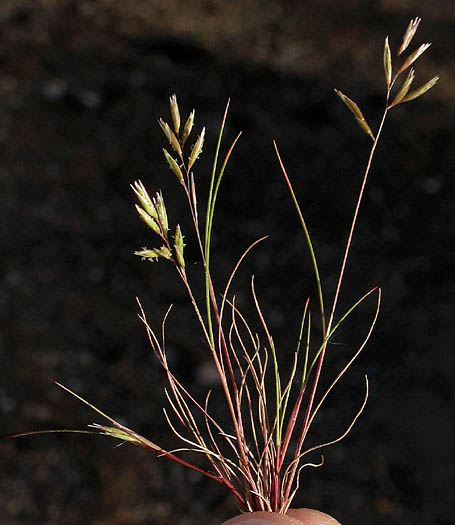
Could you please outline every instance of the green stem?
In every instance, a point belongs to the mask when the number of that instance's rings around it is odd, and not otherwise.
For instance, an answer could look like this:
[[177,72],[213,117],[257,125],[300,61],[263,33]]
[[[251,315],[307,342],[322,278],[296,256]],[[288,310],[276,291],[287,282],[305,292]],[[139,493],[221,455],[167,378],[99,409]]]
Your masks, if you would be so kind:
[[289,189],[290,193],[301,223],[309,250],[315,276],[321,316],[322,334],[324,340],[325,339],[327,330],[326,329],[326,322],[322,288],[318,266],[313,246],[309,232],[291,183],[284,166],[275,141],[273,141],[277,157],[283,174]]
[[228,100],[223,117],[218,138],[212,169],[209,191],[206,215],[204,251],[205,267],[205,288],[207,321],[211,344],[214,345],[214,340],[211,311],[210,274],[209,268],[210,262],[210,246],[213,217],[213,213],[212,209],[215,203],[213,196],[218,159],[221,143],[229,106],[230,100]]

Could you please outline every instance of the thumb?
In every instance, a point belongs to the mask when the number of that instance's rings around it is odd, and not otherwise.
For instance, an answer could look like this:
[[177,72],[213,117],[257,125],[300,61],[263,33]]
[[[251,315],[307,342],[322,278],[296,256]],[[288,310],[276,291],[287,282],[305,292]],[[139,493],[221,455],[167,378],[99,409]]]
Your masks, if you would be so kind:
[[290,509],[286,515],[268,512],[258,512],[246,513],[226,521],[223,525],[271,525],[275,524],[288,525],[340,525],[340,523],[330,516],[317,510],[309,509]]

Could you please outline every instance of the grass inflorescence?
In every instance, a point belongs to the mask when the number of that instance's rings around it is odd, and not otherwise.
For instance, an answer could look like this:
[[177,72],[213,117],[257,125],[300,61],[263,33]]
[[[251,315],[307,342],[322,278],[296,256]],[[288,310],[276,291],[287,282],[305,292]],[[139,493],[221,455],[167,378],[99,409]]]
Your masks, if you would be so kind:
[[[250,292],[263,335],[257,333],[241,311],[231,290],[233,280],[245,258],[263,238],[253,241],[237,261],[222,290],[215,290],[211,269],[211,244],[214,215],[222,178],[240,135],[228,146],[225,155],[221,155],[224,129],[228,114],[229,102],[222,119],[211,172],[207,203],[202,219],[199,213],[197,179],[194,171],[204,146],[205,128],[201,129],[190,149],[188,145],[194,135],[195,110],[183,122],[176,96],[170,97],[171,124],[160,118],[159,123],[168,144],[163,150],[164,159],[185,196],[192,220],[193,236],[183,231],[179,223],[171,227],[163,193],[158,190],[152,198],[142,181],[135,181],[132,188],[137,200],[136,208],[140,218],[152,232],[155,240],[152,248],[142,248],[134,253],[147,261],[165,260],[172,265],[186,290],[217,374],[229,417],[229,428],[223,427],[210,413],[210,391],[204,401],[198,401],[174,374],[169,365],[165,347],[165,327],[170,308],[162,321],[161,333],[156,333],[149,324],[139,300],[139,310],[152,348],[165,373],[168,385],[165,392],[171,410],[164,412],[170,427],[182,441],[182,449],[170,450],[149,440],[118,422],[63,385],[57,384],[105,418],[110,425],[92,424],[90,430],[63,430],[59,432],[76,432],[106,435],[125,442],[140,446],[198,472],[225,486],[233,494],[241,511],[263,510],[286,513],[299,487],[301,469],[323,465],[323,458],[310,459],[309,454],[344,439],[364,409],[368,396],[368,381],[365,376],[365,395],[350,423],[339,435],[315,446],[307,446],[307,436],[318,412],[331,391],[362,351],[371,335],[379,312],[381,292],[376,286],[356,300],[348,310],[339,314],[337,307],[351,245],[373,158],[389,111],[396,106],[420,97],[438,81],[437,76],[414,90],[410,90],[416,74],[412,66],[431,44],[423,44],[404,57],[421,20],[417,18],[411,21],[395,54],[391,50],[388,38],[384,41],[383,60],[386,89],[384,110],[378,128],[374,131],[355,102],[339,90],[334,90],[351,112],[359,126],[371,138],[371,146],[363,174],[338,276],[334,297],[327,309],[316,255],[307,224],[275,141],[277,160],[304,233],[316,283],[316,298],[304,298],[299,330],[289,375],[284,378],[280,368],[280,356],[264,314],[252,278]],[[322,393],[318,389],[329,342],[342,323],[370,296],[375,298],[376,310],[362,342],[342,369],[335,375]],[[203,299],[199,299],[187,274],[185,258],[185,241],[197,244],[202,263]],[[188,450],[204,456],[207,467],[202,467],[184,458]],[[311,329],[315,317],[319,317],[320,329],[316,333]]]

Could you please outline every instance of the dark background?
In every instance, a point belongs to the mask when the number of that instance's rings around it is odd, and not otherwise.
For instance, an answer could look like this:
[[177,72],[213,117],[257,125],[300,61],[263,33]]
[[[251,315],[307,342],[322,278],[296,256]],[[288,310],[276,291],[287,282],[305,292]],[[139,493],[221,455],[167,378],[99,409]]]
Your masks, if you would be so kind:
[[[177,445],[162,416],[164,378],[151,353],[137,315],[136,295],[140,297],[155,328],[170,303],[175,303],[168,329],[168,350],[175,373],[201,397],[211,384],[208,352],[201,341],[182,287],[164,261],[152,266],[132,256],[134,250],[154,242],[134,211],[130,182],[140,177],[152,193],[163,186],[171,223],[187,224],[185,201],[162,158],[163,138],[155,119],[168,116],[167,97],[176,92],[184,115],[196,107],[196,129],[207,125],[207,143],[196,170],[203,196],[219,122],[228,96],[233,99],[225,136],[231,140],[240,129],[244,133],[225,178],[215,221],[214,256],[215,280],[221,285],[243,249],[259,235],[271,235],[247,262],[236,290],[248,310],[248,275],[253,273],[284,364],[291,359],[302,303],[312,288],[311,270],[298,222],[275,159],[271,140],[276,137],[311,229],[326,291],[330,299],[370,142],[332,91],[336,86],[357,101],[375,128],[383,106],[382,45],[387,33],[395,49],[411,17],[424,18],[415,43],[431,41],[433,46],[418,63],[416,85],[439,73],[441,80],[429,95],[392,111],[379,146],[350,259],[339,312],[377,283],[383,288],[383,304],[375,335],[351,372],[343,380],[313,427],[312,443],[332,439],[344,429],[361,403],[364,372],[372,382],[369,405],[348,438],[325,452],[325,467],[304,472],[296,506],[312,506],[331,513],[344,524],[453,524],[454,448],[453,409],[455,254],[453,33],[455,18],[452,0],[278,1],[50,1],[36,2],[2,2],[0,48],[0,246],[2,253],[0,265],[0,403],[2,435],[49,428],[80,428],[100,418],[51,383],[57,379],[131,427],[164,446]],[[7,525],[95,524],[100,525],[218,523],[236,513],[232,499],[216,485],[133,446],[116,448],[108,439],[73,435],[47,435],[0,442],[0,523]],[[371,300],[343,328],[327,356],[325,378],[333,377],[364,335],[375,307]],[[191,276],[196,279],[200,269],[188,235]],[[223,420],[221,405],[213,410]]]

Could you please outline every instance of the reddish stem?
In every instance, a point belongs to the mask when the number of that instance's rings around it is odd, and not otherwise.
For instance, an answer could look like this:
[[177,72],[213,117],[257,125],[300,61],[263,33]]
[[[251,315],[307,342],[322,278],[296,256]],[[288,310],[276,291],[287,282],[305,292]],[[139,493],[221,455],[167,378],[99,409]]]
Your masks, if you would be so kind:
[[[336,308],[343,279],[347,261],[350,250],[361,203],[362,202],[365,188],[374,155],[378,142],[388,111],[388,102],[390,94],[390,86],[386,98],[386,106],[375,138],[369,155],[357,201],[347,241],[334,299],[330,316],[327,328],[327,334],[330,334],[331,327],[333,323]],[[295,458],[300,453],[301,447],[308,431],[310,417],[325,356],[327,345],[327,341],[323,347],[320,355],[306,411],[303,425],[296,451]],[[298,466],[298,462],[296,461],[288,482],[285,493],[285,501],[289,496],[290,491]]]
[[295,427],[296,422],[299,412],[304,393],[304,390],[300,390],[288,423],[285,435],[281,449],[281,453],[279,458],[279,462],[277,465],[278,472],[280,471],[284,462],[287,451],[292,434]]
[[[164,451],[162,451],[159,455],[167,458],[186,467],[203,475],[213,480],[226,486],[231,492],[238,501],[241,506],[245,508],[245,500],[239,492],[230,481],[226,478],[222,476],[218,476],[211,473],[200,468],[193,464],[188,462],[181,458],[171,453]],[[156,449],[144,443],[140,445],[145,449],[151,450],[157,453]]]
[[280,494],[280,477],[279,472],[281,467],[280,462],[280,452],[281,446],[279,443],[276,448],[275,466],[272,479],[271,490],[271,506],[273,512],[278,512],[279,508]]

